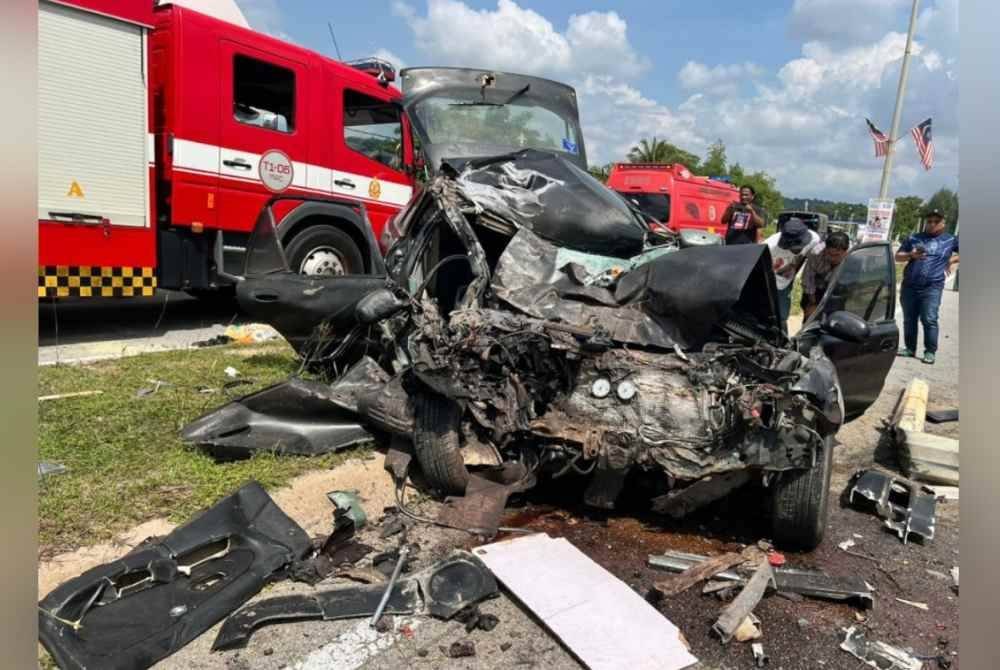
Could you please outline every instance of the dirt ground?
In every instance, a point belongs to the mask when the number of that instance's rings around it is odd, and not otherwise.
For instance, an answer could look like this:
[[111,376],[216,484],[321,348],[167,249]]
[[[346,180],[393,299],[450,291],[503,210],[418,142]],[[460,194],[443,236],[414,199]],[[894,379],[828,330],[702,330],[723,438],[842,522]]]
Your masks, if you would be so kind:
[[[918,375],[930,382],[930,408],[958,407],[958,294],[948,291],[942,306],[942,342],[936,366],[925,366],[916,360],[897,359],[878,402],[861,418],[844,427],[838,436],[828,532],[821,546],[813,552],[786,554],[790,566],[822,570],[832,575],[860,575],[875,588],[875,604],[870,610],[818,600],[791,601],[775,595],[766,596],[754,611],[762,622],[763,644],[773,669],[860,667],[859,663],[838,648],[846,626],[860,626],[869,636],[928,658],[924,668],[959,667],[959,601],[948,574],[959,562],[959,502],[938,502],[936,537],[925,545],[912,540],[905,545],[875,517],[846,506],[847,479],[857,470],[873,466],[897,472],[892,450],[880,441],[879,428],[909,380]],[[156,667],[162,670],[225,668],[229,670],[396,668],[580,668],[575,658],[505,591],[499,598],[484,603],[480,610],[497,615],[501,623],[492,631],[467,634],[460,623],[417,618],[397,618],[391,631],[380,634],[367,627],[367,621],[299,622],[261,628],[242,651],[211,653],[218,625]],[[665,574],[647,565],[648,556],[670,549],[713,555],[768,538],[767,521],[752,496],[736,494],[678,523],[653,516],[627,498],[615,513],[594,512],[579,505],[579,487],[542,490],[512,504],[505,523],[566,538],[602,566],[643,595]],[[378,522],[384,509],[394,504],[391,483],[378,453],[371,461],[351,461],[331,471],[310,473],[295,480],[290,487],[273,493],[276,502],[313,535],[330,531],[332,510],[325,493],[335,489],[358,489],[372,523],[358,537],[378,550],[394,547],[398,538],[380,538]],[[683,632],[702,670],[753,667],[749,643],[723,645],[709,631],[724,604],[698,587],[660,602],[659,610]],[[137,528],[117,544],[83,549],[40,565],[40,592],[95,564],[120,555],[146,535],[167,532],[170,525],[152,523]],[[418,525],[409,538],[419,543],[418,569],[458,547],[472,547],[470,535]],[[267,588],[259,597],[334,588],[347,582],[329,581],[314,587],[284,581]],[[451,659],[441,649],[466,638],[476,643],[475,657]],[[958,437],[958,423],[928,426],[928,431]],[[836,546],[849,538],[857,544],[851,549],[871,559],[848,555]],[[437,503],[424,500],[417,509],[433,516]],[[926,611],[897,601],[896,597],[926,604]]]

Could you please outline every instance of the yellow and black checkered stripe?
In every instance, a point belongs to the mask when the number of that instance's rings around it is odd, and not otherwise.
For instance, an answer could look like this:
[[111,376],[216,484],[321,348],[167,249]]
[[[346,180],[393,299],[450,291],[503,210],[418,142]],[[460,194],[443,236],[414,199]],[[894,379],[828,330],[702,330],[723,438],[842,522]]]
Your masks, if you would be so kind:
[[72,266],[38,266],[38,298],[90,297],[122,297],[153,296],[156,288],[156,279],[153,267]]

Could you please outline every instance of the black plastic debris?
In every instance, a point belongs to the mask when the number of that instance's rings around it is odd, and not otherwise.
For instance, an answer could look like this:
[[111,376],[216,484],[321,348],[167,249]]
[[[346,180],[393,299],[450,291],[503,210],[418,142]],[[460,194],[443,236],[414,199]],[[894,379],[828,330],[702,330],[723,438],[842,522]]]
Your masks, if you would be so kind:
[[234,341],[232,338],[225,334],[221,334],[204,340],[193,342],[191,346],[198,348],[226,345]]
[[[233,649],[245,646],[255,630],[266,624],[307,620],[336,620],[367,617],[375,613],[385,592],[385,584],[373,584],[302,594],[269,598],[251,603],[225,621],[213,645],[213,650]],[[384,612],[388,614],[425,614],[448,620],[466,607],[498,593],[497,584],[492,574],[478,558],[468,552],[456,550],[447,558],[396,583],[391,590]]]
[[928,410],[925,415],[927,420],[936,424],[957,421],[959,420],[959,409],[955,408],[954,409],[936,410]]
[[470,640],[455,641],[446,649],[445,654],[450,658],[459,658],[476,656],[476,648],[474,642]]
[[175,652],[254,596],[274,574],[309,552],[310,542],[304,531],[279,509],[260,485],[252,481],[187,524],[159,540],[142,545],[115,562],[98,566],[56,588],[39,603],[39,638],[62,670],[97,668],[104,670],[131,670],[148,667]]
[[926,541],[932,540],[935,532],[936,497],[931,489],[918,486],[875,470],[857,472],[850,490],[849,501],[857,507],[872,511],[884,520],[884,525],[896,533],[905,545],[911,533],[919,536]]

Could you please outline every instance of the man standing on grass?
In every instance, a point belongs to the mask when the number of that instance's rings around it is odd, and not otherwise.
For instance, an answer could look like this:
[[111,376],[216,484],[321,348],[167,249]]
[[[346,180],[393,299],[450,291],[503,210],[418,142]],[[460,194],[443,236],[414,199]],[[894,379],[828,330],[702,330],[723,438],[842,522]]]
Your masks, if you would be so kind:
[[803,311],[803,322],[809,319],[828,288],[830,280],[834,272],[847,256],[850,246],[850,240],[846,233],[838,231],[829,234],[824,242],[816,245],[809,254],[804,267],[802,278],[802,294],[800,305]]
[[904,319],[904,348],[898,351],[898,356],[913,357],[917,348],[918,318],[924,329],[924,354],[921,360],[926,364],[933,364],[938,346],[938,314],[946,277],[959,262],[959,243],[958,238],[946,233],[944,217],[939,210],[935,209],[926,214],[923,232],[910,235],[901,245],[895,256],[896,262],[906,262],[900,298]]
[[783,330],[787,330],[787,321],[790,311],[794,280],[808,253],[820,240],[818,234],[810,230],[800,218],[790,218],[785,224],[781,232],[771,235],[765,241],[770,251],[776,286],[778,291],[779,315]]
[[726,209],[720,221],[722,225],[726,226],[725,245],[740,244],[753,244],[757,242],[757,232],[766,225],[766,214],[761,206],[754,204],[755,196],[755,191],[750,185],[743,185],[740,189],[740,202],[730,204]]

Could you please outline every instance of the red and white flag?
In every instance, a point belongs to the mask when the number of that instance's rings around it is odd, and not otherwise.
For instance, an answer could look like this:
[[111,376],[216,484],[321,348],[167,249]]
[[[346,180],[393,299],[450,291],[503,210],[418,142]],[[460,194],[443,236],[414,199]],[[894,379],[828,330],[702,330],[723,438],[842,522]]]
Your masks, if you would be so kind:
[[933,166],[934,152],[932,141],[931,118],[929,118],[910,131],[915,143],[923,165],[927,171]]
[[887,154],[890,141],[888,137],[874,126],[870,120],[866,118],[866,122],[875,144],[875,153],[876,157],[881,157]]

